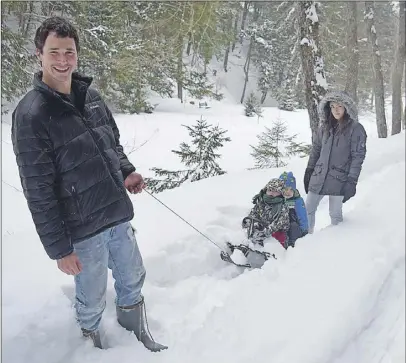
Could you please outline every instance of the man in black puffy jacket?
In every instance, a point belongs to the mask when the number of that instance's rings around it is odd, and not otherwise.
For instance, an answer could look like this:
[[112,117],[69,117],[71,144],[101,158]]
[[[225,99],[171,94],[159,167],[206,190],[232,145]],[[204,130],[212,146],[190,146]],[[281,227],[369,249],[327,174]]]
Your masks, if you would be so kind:
[[43,70],[35,74],[32,89],[21,100],[12,115],[12,141],[23,189],[38,235],[49,258],[56,260],[60,270],[69,275],[73,275],[76,287],[75,306],[78,320],[84,336],[91,338],[96,347],[103,348],[103,341],[99,326],[106,302],[107,272],[110,267],[115,281],[117,319],[120,325],[133,332],[148,349],[156,351],[168,348],[155,342],[148,331],[144,301],[141,291],[145,277],[145,269],[130,222],[134,216],[133,207],[127,192],[140,193],[144,187],[143,179],[128,160],[120,143],[120,135],[113,116],[98,92],[90,87],[92,79],[76,73],[79,48],[79,38],[76,30],[65,18],[53,17],[44,21],[37,31],[35,37],[36,52]]

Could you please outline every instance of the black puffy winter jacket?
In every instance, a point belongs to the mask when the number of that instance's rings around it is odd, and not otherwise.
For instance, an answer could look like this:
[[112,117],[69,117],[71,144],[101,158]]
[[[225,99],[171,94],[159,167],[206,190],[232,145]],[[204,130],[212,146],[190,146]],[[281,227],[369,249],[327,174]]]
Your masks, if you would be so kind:
[[12,141],[23,189],[36,229],[47,254],[52,259],[59,259],[73,252],[73,244],[93,236],[108,228],[132,219],[134,215],[132,204],[125,189],[123,181],[135,168],[128,160],[119,141],[119,132],[112,115],[110,111],[96,90],[89,88],[93,79],[76,74],[73,75],[72,86],[76,101],[76,107],[42,82],[42,73],[38,72],[34,77],[34,87],[21,100],[12,114]]

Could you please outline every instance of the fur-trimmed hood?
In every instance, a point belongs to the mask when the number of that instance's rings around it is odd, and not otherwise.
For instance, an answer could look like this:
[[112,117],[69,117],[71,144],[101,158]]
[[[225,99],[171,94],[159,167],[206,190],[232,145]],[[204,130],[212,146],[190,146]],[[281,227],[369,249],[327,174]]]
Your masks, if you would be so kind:
[[319,104],[318,110],[320,119],[320,125],[328,126],[329,121],[328,117],[330,113],[330,102],[335,102],[343,104],[350,119],[349,122],[358,123],[358,113],[357,106],[353,99],[351,98],[349,94],[344,91],[331,91],[326,94]]

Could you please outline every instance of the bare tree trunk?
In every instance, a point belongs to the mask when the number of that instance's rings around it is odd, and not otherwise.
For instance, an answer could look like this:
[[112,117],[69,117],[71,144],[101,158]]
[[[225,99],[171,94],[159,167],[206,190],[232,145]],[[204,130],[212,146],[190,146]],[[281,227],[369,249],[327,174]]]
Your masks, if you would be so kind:
[[25,28],[24,33],[24,37],[27,37],[28,35],[29,30],[31,23],[32,15],[34,11],[34,3],[35,2],[31,1],[29,3],[29,14]]
[[260,101],[261,106],[263,104],[267,96],[268,90],[264,90],[262,93]]
[[224,71],[227,72],[228,60],[229,59],[230,45],[228,45],[226,49],[225,54],[223,65]]
[[183,81],[182,83],[183,75],[183,37],[179,34],[178,45],[179,49],[178,50],[177,72],[177,95],[178,97],[181,101],[183,104]]
[[247,54],[246,61],[244,65],[244,70],[245,78],[244,85],[241,98],[240,103],[243,104],[246,90],[246,87],[249,80],[249,70],[251,58],[251,54],[253,42],[251,37],[249,47]]
[[374,17],[375,14],[373,1],[365,1],[365,18],[367,26],[367,32],[372,50],[374,77],[375,103],[376,118],[378,135],[379,138],[387,138],[387,125],[385,113],[384,83],[381,64],[381,58],[378,45]]
[[[231,42],[229,42],[226,47],[225,55],[223,65],[224,71],[227,72],[228,62],[230,50],[231,44]],[[227,23],[228,25],[227,30],[232,28],[233,24],[233,18],[234,17],[230,16]]]
[[190,54],[192,43],[192,33],[190,32],[188,32],[188,41],[186,53],[188,57]]
[[401,87],[402,85],[403,71],[405,64],[406,53],[405,40],[405,1],[399,1],[399,16],[398,29],[397,46],[395,52],[395,60],[392,75],[392,130],[391,134],[393,135],[397,134],[401,132],[402,122],[402,92]]
[[42,15],[47,16],[47,17],[52,15],[53,7],[52,1],[42,1],[40,2],[41,6],[41,9]]
[[[405,102],[404,106],[403,121],[403,129],[405,129],[406,127],[406,63],[405,63],[404,67],[405,71]],[[404,61],[406,62],[406,60]]]
[[[261,14],[263,9],[263,5],[261,2],[255,1],[253,3],[252,1],[253,8],[253,12],[252,19],[253,23],[259,22],[258,21],[258,20]],[[255,27],[258,24],[254,24]]]
[[359,53],[358,45],[357,22],[357,3],[354,1],[347,1],[347,16],[348,20],[347,27],[347,75],[345,89],[358,105],[357,89],[358,83],[358,75]]
[[235,49],[237,37],[238,22],[239,16],[240,15],[239,12],[235,15],[234,23],[234,27],[233,29],[234,39],[231,48],[232,53]]
[[24,35],[25,19],[25,14],[27,6],[28,5],[24,2],[20,2],[18,8],[18,16],[19,28],[20,34]]
[[[250,4],[250,2],[249,1],[245,1],[244,4],[244,8],[242,18],[241,27],[241,31],[245,30],[246,21]],[[240,44],[242,44],[243,38],[242,34],[241,36],[240,34]]]
[[319,125],[319,117],[317,108],[319,102],[326,92],[326,86],[323,61],[321,51],[319,37],[319,26],[316,3],[315,1],[301,1],[298,5],[299,29],[299,36],[302,67],[304,75],[305,97],[307,107],[310,121],[310,126],[312,133],[312,143],[317,132]]

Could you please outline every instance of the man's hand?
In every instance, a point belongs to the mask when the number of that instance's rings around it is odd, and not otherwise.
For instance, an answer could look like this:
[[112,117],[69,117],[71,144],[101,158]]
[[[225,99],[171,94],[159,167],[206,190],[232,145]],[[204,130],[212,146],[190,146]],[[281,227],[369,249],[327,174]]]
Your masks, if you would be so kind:
[[135,194],[140,193],[146,186],[144,182],[143,178],[139,173],[133,172],[132,173],[128,175],[124,182],[124,184],[126,188],[130,193]]
[[82,266],[80,262],[78,257],[75,252],[72,252],[71,254],[62,258],[57,260],[57,265],[59,269],[63,272],[68,275],[75,275],[79,274],[82,270]]

